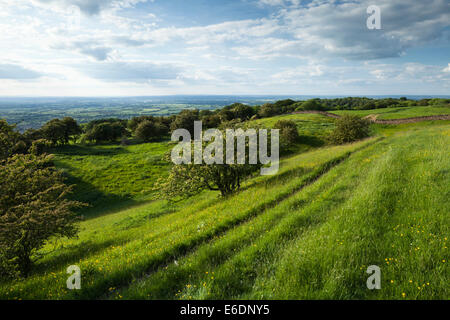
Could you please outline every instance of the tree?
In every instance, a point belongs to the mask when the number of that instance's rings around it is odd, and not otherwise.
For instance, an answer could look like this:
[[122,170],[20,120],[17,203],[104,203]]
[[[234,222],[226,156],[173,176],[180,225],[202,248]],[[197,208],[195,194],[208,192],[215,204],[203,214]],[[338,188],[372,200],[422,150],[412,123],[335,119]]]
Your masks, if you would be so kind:
[[76,140],[82,133],[83,132],[77,121],[70,117],[65,117],[62,121],[63,124],[65,128],[64,135],[64,143],[67,143],[66,144],[71,140]]
[[92,141],[97,143],[106,142],[113,142],[126,135],[127,131],[123,123],[115,121],[116,122],[103,122],[93,125],[86,133],[85,140]]
[[191,134],[193,137],[194,133],[194,121],[200,120],[199,119],[199,110],[182,110],[176,117],[174,121],[171,124],[171,125],[170,129],[173,131],[177,129],[184,129],[188,130]]
[[[192,160],[191,164],[182,164],[173,166],[168,177],[159,179],[155,185],[154,189],[157,193],[157,197],[168,199],[183,199],[199,193],[204,190],[220,191],[221,196],[227,196],[239,190],[243,180],[261,167],[261,164],[249,164],[249,152],[246,152],[244,164],[231,164],[226,164],[226,156],[223,147],[225,144],[225,138],[223,139],[221,151],[223,164],[208,164],[204,163],[200,164],[195,164]],[[235,144],[235,161],[237,158],[238,151]],[[248,150],[249,142],[246,138],[246,150]],[[168,161],[169,155],[165,155]],[[225,137],[223,132],[221,136]]]
[[39,139],[33,141],[31,146],[29,150],[30,153],[36,156],[42,155],[42,154],[46,153],[49,148],[51,147],[51,143],[47,140],[43,139]]
[[66,117],[61,120],[59,119],[54,119],[47,122],[41,129],[42,134],[45,139],[49,141],[54,145],[64,145],[75,139],[81,135],[82,129],[74,119],[70,117]]
[[276,111],[272,104],[268,103],[265,103],[260,107],[258,111],[258,115],[263,118],[268,117],[270,117],[276,114]]
[[23,142],[21,134],[15,130],[15,125],[9,125],[6,120],[0,120],[0,160],[5,159],[14,154],[26,152],[26,144]]
[[298,111],[303,110],[324,110],[324,108],[322,104],[317,100],[319,99],[311,99],[302,103],[297,109]]
[[339,144],[351,142],[368,137],[370,132],[370,122],[367,120],[354,115],[345,115],[336,120],[335,124],[336,126],[334,130],[329,137],[329,141],[334,144]]
[[159,139],[168,134],[168,129],[166,126],[159,122],[149,121],[150,120],[146,120],[142,122],[140,122],[140,123],[135,130],[135,133],[136,137],[145,141],[150,141]]
[[[27,276],[31,271],[33,260],[33,256],[46,242],[51,237],[74,237],[77,233],[76,221],[78,220],[72,209],[84,206],[80,202],[68,200],[66,197],[73,188],[64,184],[62,173],[54,168],[51,156],[16,155],[0,163],[0,250],[3,255],[3,264],[7,263],[9,268],[14,265],[22,276]],[[1,273],[6,273],[3,269]]]
[[54,119],[49,121],[41,128],[44,138],[49,141],[55,146],[59,144],[65,144],[66,138],[66,127],[64,123],[60,120],[58,119]]
[[288,120],[280,120],[275,123],[274,128],[275,129],[280,129],[280,142],[281,146],[283,149],[287,149],[293,145],[298,141],[299,137],[298,133],[297,126],[294,121]]
[[208,128],[216,128],[221,124],[222,120],[219,114],[211,114],[213,115],[208,115],[204,116],[201,118],[203,125],[203,127]]
[[232,111],[234,114],[234,118],[238,118],[242,120],[247,120],[249,119],[256,113],[254,109],[250,106],[239,103],[235,103],[237,104],[232,105]]
[[153,116],[147,116],[146,115],[142,116],[134,117],[128,121],[128,128],[134,133],[139,124],[145,121],[155,122],[155,117]]

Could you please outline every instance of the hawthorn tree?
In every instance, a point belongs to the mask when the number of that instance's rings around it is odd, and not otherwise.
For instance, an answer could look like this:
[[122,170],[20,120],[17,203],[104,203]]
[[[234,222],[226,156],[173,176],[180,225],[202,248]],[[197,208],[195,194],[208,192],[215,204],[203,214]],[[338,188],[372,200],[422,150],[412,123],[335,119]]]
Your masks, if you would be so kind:
[[[245,160],[243,164],[238,164],[236,160],[237,159],[238,149],[236,144],[237,138],[235,141],[234,154],[235,164],[226,164],[226,155],[223,148],[219,151],[222,155],[222,160],[223,164],[207,164],[202,161],[202,164],[195,164],[192,157],[191,163],[187,164],[178,164],[173,165],[168,177],[159,179],[155,185],[154,189],[158,198],[172,199],[182,199],[187,198],[199,193],[204,190],[208,190],[219,191],[222,197],[227,196],[239,190],[244,179],[263,166],[259,163],[255,164],[249,164],[249,138],[245,139]],[[225,134],[221,133],[223,137],[222,146],[226,146]],[[170,156],[168,153],[165,160],[170,161]],[[205,142],[202,147],[206,147]]]
[[173,131],[177,129],[184,129],[188,130],[193,136],[194,132],[194,122],[200,119],[199,116],[199,110],[190,110],[184,109],[186,110],[182,110],[179,114],[177,114],[173,122],[171,123],[170,128]]
[[283,149],[287,149],[293,145],[299,140],[299,136],[296,123],[294,121],[290,120],[280,120],[275,123],[274,128],[280,130],[280,144],[282,148]]
[[0,120],[0,160],[3,160],[16,153],[26,152],[26,144],[22,141],[22,137],[19,132],[15,130],[15,125],[9,125],[6,120]]
[[335,128],[328,138],[331,143],[336,144],[340,144],[347,143],[359,140],[368,137],[370,133],[370,122],[367,120],[354,115],[344,115],[337,119],[335,123],[336,127]]
[[145,141],[150,141],[159,139],[168,134],[169,130],[168,129],[165,125],[160,122],[156,122],[147,120],[140,122],[138,126],[136,127],[135,132],[136,137]]
[[71,192],[72,187],[66,185],[61,172],[55,169],[50,155],[37,156],[30,154],[26,155],[15,155],[0,163],[0,252],[2,256],[0,263],[0,274],[19,272],[23,276],[28,276],[32,268],[34,254],[52,237],[74,237],[78,233],[75,223],[78,219],[71,209],[84,206],[85,204],[67,199],[67,195]]

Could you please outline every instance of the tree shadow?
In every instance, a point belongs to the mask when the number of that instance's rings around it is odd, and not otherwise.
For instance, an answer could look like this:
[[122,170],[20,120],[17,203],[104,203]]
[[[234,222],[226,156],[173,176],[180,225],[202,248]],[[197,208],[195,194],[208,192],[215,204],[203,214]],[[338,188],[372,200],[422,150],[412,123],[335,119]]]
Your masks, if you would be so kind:
[[108,193],[98,189],[96,186],[78,177],[72,175],[67,171],[72,169],[70,166],[65,165],[65,169],[64,173],[65,179],[65,183],[69,185],[73,185],[73,192],[66,197],[70,200],[74,200],[88,204],[88,207],[84,207],[76,210],[76,213],[86,219],[97,217],[104,215],[113,213],[139,205],[151,202],[153,200],[136,200],[130,195],[120,195]]
[[63,146],[56,148],[51,149],[50,152],[54,154],[60,155],[73,156],[110,156],[129,153],[127,149],[119,145],[112,146],[108,148],[104,148],[104,146],[92,145],[93,146],[87,145],[66,145],[68,146]]
[[299,137],[299,141],[303,144],[313,147],[321,147],[325,145],[325,141],[315,136],[305,135],[300,135]]
[[[90,240],[84,241],[75,245],[69,245],[66,247],[62,246],[56,248],[52,251],[42,254],[42,259],[35,263],[31,275],[41,274],[50,270],[58,270],[62,267],[65,267],[74,264],[82,259],[85,259],[114,245],[122,245],[124,241],[111,239],[103,242],[94,242]],[[58,253],[48,258],[45,257],[54,252]]]

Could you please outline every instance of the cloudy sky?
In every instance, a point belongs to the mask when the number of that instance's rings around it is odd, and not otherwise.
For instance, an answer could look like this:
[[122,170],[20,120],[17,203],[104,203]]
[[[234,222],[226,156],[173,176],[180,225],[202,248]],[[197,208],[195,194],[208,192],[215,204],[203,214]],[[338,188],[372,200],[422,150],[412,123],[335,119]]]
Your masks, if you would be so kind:
[[[123,96],[179,94],[290,94],[319,95],[422,94],[441,95],[450,94],[450,0],[350,0],[331,1],[317,0],[308,1],[294,0],[0,0],[0,96]],[[377,5],[381,11],[381,30],[369,30],[365,22],[369,16],[366,9],[371,5]]]

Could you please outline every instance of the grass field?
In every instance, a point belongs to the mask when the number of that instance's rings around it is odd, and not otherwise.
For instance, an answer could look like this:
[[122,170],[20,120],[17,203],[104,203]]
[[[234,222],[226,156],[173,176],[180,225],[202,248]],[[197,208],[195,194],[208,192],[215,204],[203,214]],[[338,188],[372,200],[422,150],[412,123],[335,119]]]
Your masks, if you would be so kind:
[[[86,221],[81,222],[79,239],[51,240],[43,250],[31,276],[21,281],[0,283],[0,299],[292,299],[446,299],[450,298],[448,257],[450,168],[450,121],[438,121],[399,125],[374,125],[375,137],[352,144],[337,146],[324,146],[310,141],[321,141],[333,127],[333,120],[320,115],[299,114],[256,120],[259,124],[270,126],[282,117],[296,121],[301,135],[310,139],[300,153],[282,159],[277,176],[259,176],[247,181],[239,193],[224,199],[218,198],[216,192],[206,192],[182,202],[146,201],[151,194],[151,186],[156,177],[166,174],[168,167],[159,159],[170,148],[165,142],[130,146],[68,147],[56,155],[57,166],[66,170],[71,182],[79,184],[73,197],[93,203]],[[74,291],[66,290],[67,266],[77,264],[82,269],[82,290]],[[382,290],[367,290],[368,265],[379,265],[382,273]]]
[[76,185],[75,196],[77,200],[89,203],[92,207],[82,211],[89,216],[96,215],[143,202],[152,194],[152,188],[156,179],[167,174],[169,167],[167,162],[162,161],[163,155],[170,150],[170,145],[164,141],[160,143],[154,143],[125,146],[110,145],[104,146],[83,146],[75,145],[67,146],[54,150],[56,166],[66,172],[68,178],[67,183]]

